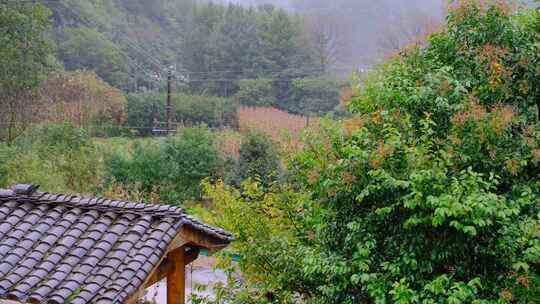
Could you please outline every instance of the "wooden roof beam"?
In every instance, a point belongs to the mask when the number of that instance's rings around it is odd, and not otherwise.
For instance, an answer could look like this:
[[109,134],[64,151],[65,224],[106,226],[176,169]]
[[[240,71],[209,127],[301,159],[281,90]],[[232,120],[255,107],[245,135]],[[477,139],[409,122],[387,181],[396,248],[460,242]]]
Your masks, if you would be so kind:
[[197,247],[207,249],[210,255],[211,255],[224,248],[230,244],[223,242],[216,238],[210,236],[192,228],[188,226],[184,226],[180,231],[179,235],[182,239],[186,240],[190,243],[195,245]]
[[[145,288],[147,288],[162,280],[168,276],[168,275],[174,271],[176,262],[168,256],[162,262],[159,266],[152,274],[149,279],[145,284]],[[195,261],[198,257],[200,252],[200,248],[189,248],[185,253],[184,261],[185,267]]]

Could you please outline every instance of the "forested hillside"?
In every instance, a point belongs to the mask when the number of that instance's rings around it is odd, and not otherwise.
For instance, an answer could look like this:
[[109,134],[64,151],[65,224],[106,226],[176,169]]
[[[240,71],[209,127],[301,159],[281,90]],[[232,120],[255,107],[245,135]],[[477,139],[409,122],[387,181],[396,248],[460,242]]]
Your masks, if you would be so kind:
[[58,56],[67,69],[93,69],[110,84],[128,91],[147,90],[162,86],[165,69],[171,65],[177,68],[179,82],[188,83],[189,90],[227,96],[233,95],[238,89],[237,80],[247,78],[267,78],[279,80],[302,76],[317,76],[325,72],[326,67],[320,57],[326,55],[314,53],[310,47],[312,39],[305,30],[302,19],[269,5],[253,8],[246,8],[234,5],[225,6],[209,4],[197,4],[192,0],[117,0],[107,1],[61,0],[57,3],[45,3],[54,11],[54,38],[58,44]]
[[[171,70],[173,74],[173,93],[194,96],[198,95],[227,97],[226,107],[234,108],[234,104],[277,107],[292,113],[304,115],[320,115],[343,110],[338,107],[340,89],[347,84],[337,78],[335,43],[333,34],[327,32],[322,25],[326,20],[315,22],[271,5],[261,5],[253,7],[207,3],[194,0],[114,0],[108,1],[60,0],[56,2],[43,2],[53,13],[54,24],[51,35],[56,45],[57,60],[69,71],[85,69],[93,71],[107,83],[127,93],[164,92],[167,81],[167,74]],[[142,100],[146,108],[144,123],[138,122],[132,126],[147,127],[151,109],[162,106],[163,100],[154,99]],[[345,75],[355,71],[355,66],[347,68]],[[192,120],[185,117],[178,117],[179,121]],[[200,122],[215,124],[206,120]]]

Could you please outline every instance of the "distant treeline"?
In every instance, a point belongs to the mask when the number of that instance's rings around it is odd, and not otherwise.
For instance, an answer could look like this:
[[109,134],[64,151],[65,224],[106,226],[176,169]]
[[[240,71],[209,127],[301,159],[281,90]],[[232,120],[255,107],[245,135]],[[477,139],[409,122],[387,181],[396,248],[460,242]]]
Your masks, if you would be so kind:
[[300,17],[269,5],[264,5],[254,8],[247,8],[237,5],[200,4],[192,0],[115,0],[107,1],[61,0],[57,3],[45,3],[53,12],[54,24],[54,38],[58,45],[58,57],[67,70],[86,69],[95,70],[97,74],[111,85],[128,92],[163,89],[166,68],[175,65],[177,70],[176,82],[181,89],[191,94],[208,94],[222,96],[232,96],[240,90],[242,81],[246,79],[263,79],[272,85],[274,97],[278,100],[288,99],[294,79],[324,75],[328,68],[332,40],[312,24],[308,24]]
[[[340,90],[340,83],[323,78],[305,78],[292,81],[287,102],[277,104],[272,85],[264,81],[247,81],[241,82],[241,88],[233,97],[223,97],[210,95],[172,94],[173,120],[182,126],[193,126],[203,123],[213,128],[238,128],[239,124],[238,117],[239,106],[278,107],[288,112],[304,115],[317,116],[329,114],[333,116],[339,116],[346,115],[344,109],[340,102],[344,89]],[[165,116],[165,104],[166,94],[159,92],[148,92],[144,93],[133,93],[127,94],[127,114],[126,125],[136,128],[138,135],[150,135],[156,119],[162,123]]]

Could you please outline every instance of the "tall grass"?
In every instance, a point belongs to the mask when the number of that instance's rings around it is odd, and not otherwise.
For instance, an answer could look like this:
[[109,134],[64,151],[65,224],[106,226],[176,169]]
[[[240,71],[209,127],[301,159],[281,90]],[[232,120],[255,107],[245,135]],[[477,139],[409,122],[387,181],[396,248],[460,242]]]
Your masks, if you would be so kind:
[[275,108],[269,107],[244,107],[239,107],[239,128],[242,133],[255,131],[266,134],[276,141],[287,147],[297,148],[300,144],[300,138],[302,131],[308,127],[316,126],[320,123],[318,118],[310,118],[303,116],[291,114]]
[[216,131],[216,146],[219,154],[222,159],[226,159],[230,157],[238,159],[239,155],[240,146],[242,141],[242,137],[240,133],[230,129],[226,129],[222,130]]

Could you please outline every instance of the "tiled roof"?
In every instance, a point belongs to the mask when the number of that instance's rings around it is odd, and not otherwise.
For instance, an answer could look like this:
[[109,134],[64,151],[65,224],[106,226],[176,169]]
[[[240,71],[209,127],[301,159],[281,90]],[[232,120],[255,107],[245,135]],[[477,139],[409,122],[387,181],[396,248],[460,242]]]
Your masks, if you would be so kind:
[[34,188],[28,185],[16,185],[10,190],[0,190],[0,299],[9,299],[25,302],[70,303],[74,304],[93,303],[122,303],[138,289],[160,261],[173,239],[184,225],[211,237],[217,241],[227,245],[233,239],[229,233],[205,224],[188,215],[179,207],[147,204],[35,192]]

